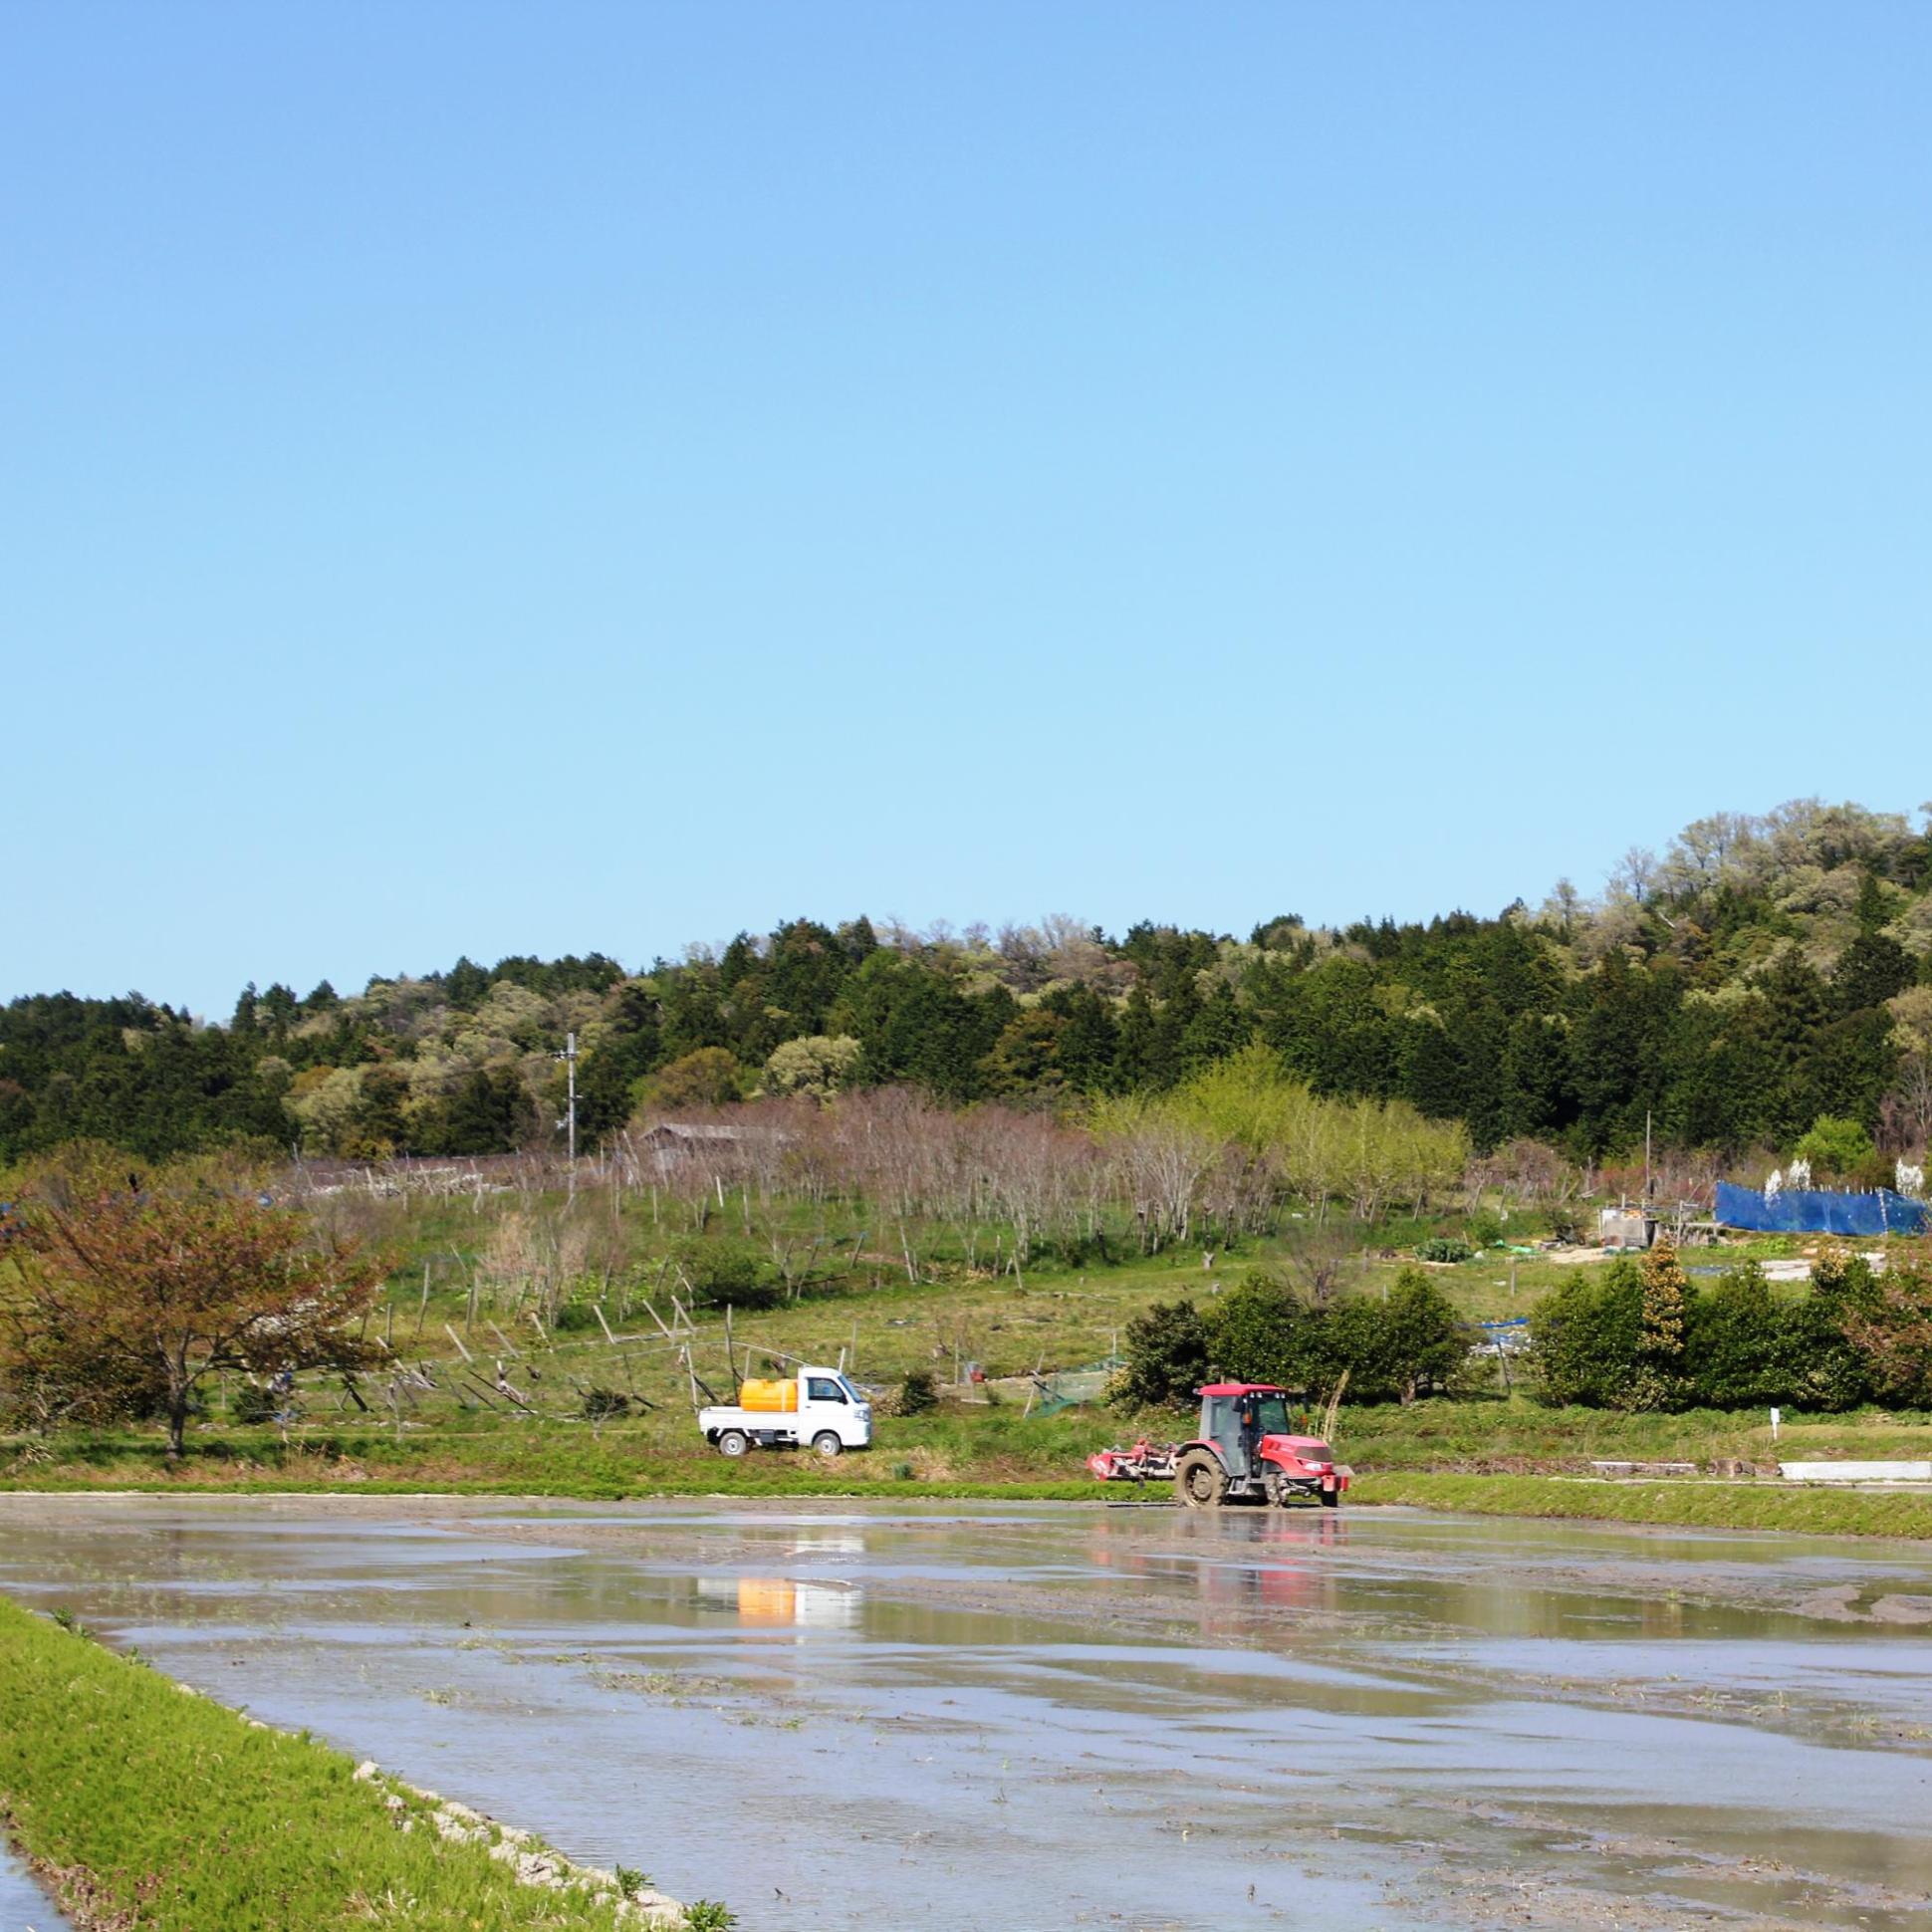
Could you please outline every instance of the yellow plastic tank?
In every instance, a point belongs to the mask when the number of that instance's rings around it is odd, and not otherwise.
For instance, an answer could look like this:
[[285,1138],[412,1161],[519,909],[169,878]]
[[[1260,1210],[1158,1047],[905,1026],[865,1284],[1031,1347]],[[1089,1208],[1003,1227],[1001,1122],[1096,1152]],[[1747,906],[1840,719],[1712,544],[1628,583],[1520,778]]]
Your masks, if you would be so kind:
[[771,1380],[752,1378],[742,1382],[739,1394],[739,1406],[748,1411],[780,1413],[797,1411],[798,1405],[798,1384],[796,1379]]

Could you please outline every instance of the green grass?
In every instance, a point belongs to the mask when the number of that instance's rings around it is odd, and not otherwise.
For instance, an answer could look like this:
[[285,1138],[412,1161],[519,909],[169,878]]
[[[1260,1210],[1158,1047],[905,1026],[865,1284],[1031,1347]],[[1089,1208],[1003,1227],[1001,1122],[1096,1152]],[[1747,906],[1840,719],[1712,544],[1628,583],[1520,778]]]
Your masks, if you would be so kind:
[[1351,1490],[1350,1501],[1375,1504],[1405,1504],[1441,1511],[1717,1529],[1932,1539],[1932,1494],[1855,1492],[1708,1482],[1621,1482],[1527,1476],[1481,1476],[1393,1471],[1366,1476]]
[[699,1440],[687,1411],[602,1429],[507,1422],[397,1441],[374,1428],[294,1435],[286,1447],[272,1431],[236,1431],[194,1441],[181,1465],[170,1466],[158,1436],[132,1431],[63,1437],[0,1461],[0,1488],[58,1491],[128,1489],[179,1493],[188,1491],[524,1494],[604,1499],[650,1495],[1092,1498],[1098,1491],[1083,1467],[1086,1454],[1120,1431],[1107,1412],[1069,1412],[1046,1421],[1024,1417],[1017,1406],[885,1420],[878,1447],[826,1464],[808,1453],[765,1451],[733,1463]]
[[[378,1427],[298,1430],[286,1446],[273,1430],[224,1431],[193,1438],[184,1463],[171,1467],[153,1431],[74,1435],[0,1454],[0,1487],[54,1491],[113,1490],[398,1494],[448,1492],[609,1499],[650,1495],[914,1499],[1095,1500],[1121,1494],[1092,1483],[1083,1465],[1092,1449],[1142,1433],[1174,1439],[1191,1433],[1191,1418],[1172,1414],[1124,1416],[1094,1406],[1041,1419],[1005,1402],[881,1420],[875,1447],[826,1464],[807,1454],[769,1451],[730,1463],[698,1440],[687,1410],[667,1410],[602,1428],[471,1416],[460,1426],[396,1439]],[[1932,1456],[1932,1418],[1871,1410],[1836,1416],[1789,1416],[1775,1446],[1763,1415],[1710,1412],[1664,1415],[1545,1408],[1520,1397],[1343,1408],[1335,1438],[1340,1454],[1375,1484],[1406,1476],[1465,1480],[1455,1494],[1510,1499],[1516,1479],[1589,1475],[1593,1460],[1696,1462],[1704,1472],[1770,1471],[1779,1460]],[[1805,1519],[1809,1527],[1829,1528],[1827,1496]],[[1362,1501],[1391,1491],[1364,1487]]]
[[1344,1409],[1337,1433],[1346,1456],[1359,1468],[1498,1474],[1587,1473],[1591,1460],[1689,1461],[1710,1467],[1733,1462],[1769,1472],[1779,1460],[1932,1456],[1932,1417],[1868,1409],[1841,1414],[1810,1416],[1789,1411],[1774,1443],[1767,1411],[1695,1411],[1679,1414],[1636,1413],[1575,1407],[1551,1408],[1520,1396],[1511,1400],[1479,1399]]
[[554,1892],[522,1885],[481,1846],[441,1841],[425,1821],[428,1807],[411,1793],[402,1799],[415,1826],[405,1833],[392,1822],[383,1786],[354,1781],[351,1761],[316,1741],[265,1729],[47,1619],[0,1599],[0,1805],[12,1835],[82,1924],[191,1932],[318,1932],[388,1925],[416,1932],[476,1932],[476,1928],[614,1928],[615,1912],[583,1892]]

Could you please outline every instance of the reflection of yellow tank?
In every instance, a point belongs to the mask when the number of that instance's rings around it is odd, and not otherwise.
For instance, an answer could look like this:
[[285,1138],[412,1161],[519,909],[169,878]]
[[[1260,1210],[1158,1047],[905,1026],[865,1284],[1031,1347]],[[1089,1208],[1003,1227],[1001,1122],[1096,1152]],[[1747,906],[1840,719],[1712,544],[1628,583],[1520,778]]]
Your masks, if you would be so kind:
[[799,1401],[799,1386],[797,1378],[774,1380],[752,1378],[742,1382],[739,1394],[739,1406],[747,1412],[796,1412]]
[[740,1578],[737,1585],[737,1610],[741,1621],[748,1623],[790,1625],[797,1619],[797,1588],[789,1578]]
[[831,1629],[855,1628],[862,1598],[860,1589],[828,1582],[800,1581],[784,1578],[742,1577],[736,1584],[736,1607],[741,1623],[749,1625]]

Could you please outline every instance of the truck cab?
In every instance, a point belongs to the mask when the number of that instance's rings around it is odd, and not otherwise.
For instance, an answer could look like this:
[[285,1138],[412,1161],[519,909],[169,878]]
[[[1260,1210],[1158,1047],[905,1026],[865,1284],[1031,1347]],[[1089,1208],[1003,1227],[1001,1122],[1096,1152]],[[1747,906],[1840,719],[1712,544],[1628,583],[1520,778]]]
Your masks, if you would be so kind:
[[1281,1386],[1224,1382],[1202,1386],[1198,1438],[1182,1446],[1175,1469],[1176,1495],[1185,1507],[1210,1510],[1229,1500],[1255,1500],[1282,1507],[1306,1497],[1329,1508],[1337,1508],[1353,1472],[1335,1460],[1328,1444],[1318,1436],[1295,1432],[1289,1408],[1289,1392]]
[[699,1411],[698,1422],[705,1439],[727,1457],[740,1458],[753,1448],[809,1447],[826,1459],[871,1444],[872,1414],[870,1405],[840,1368],[806,1364],[796,1375],[773,1381],[749,1381],[740,1386],[738,1403],[708,1407]]

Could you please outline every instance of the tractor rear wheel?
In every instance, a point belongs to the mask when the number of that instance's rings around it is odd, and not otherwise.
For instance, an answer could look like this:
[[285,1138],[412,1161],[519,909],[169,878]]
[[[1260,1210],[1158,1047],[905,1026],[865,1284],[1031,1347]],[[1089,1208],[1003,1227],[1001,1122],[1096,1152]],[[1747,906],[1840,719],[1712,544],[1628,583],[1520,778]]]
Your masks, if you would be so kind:
[[1176,1489],[1178,1500],[1186,1507],[1194,1509],[1218,1509],[1223,1502],[1228,1485],[1226,1475],[1217,1459],[1206,1451],[1196,1450],[1184,1455],[1177,1466]]

